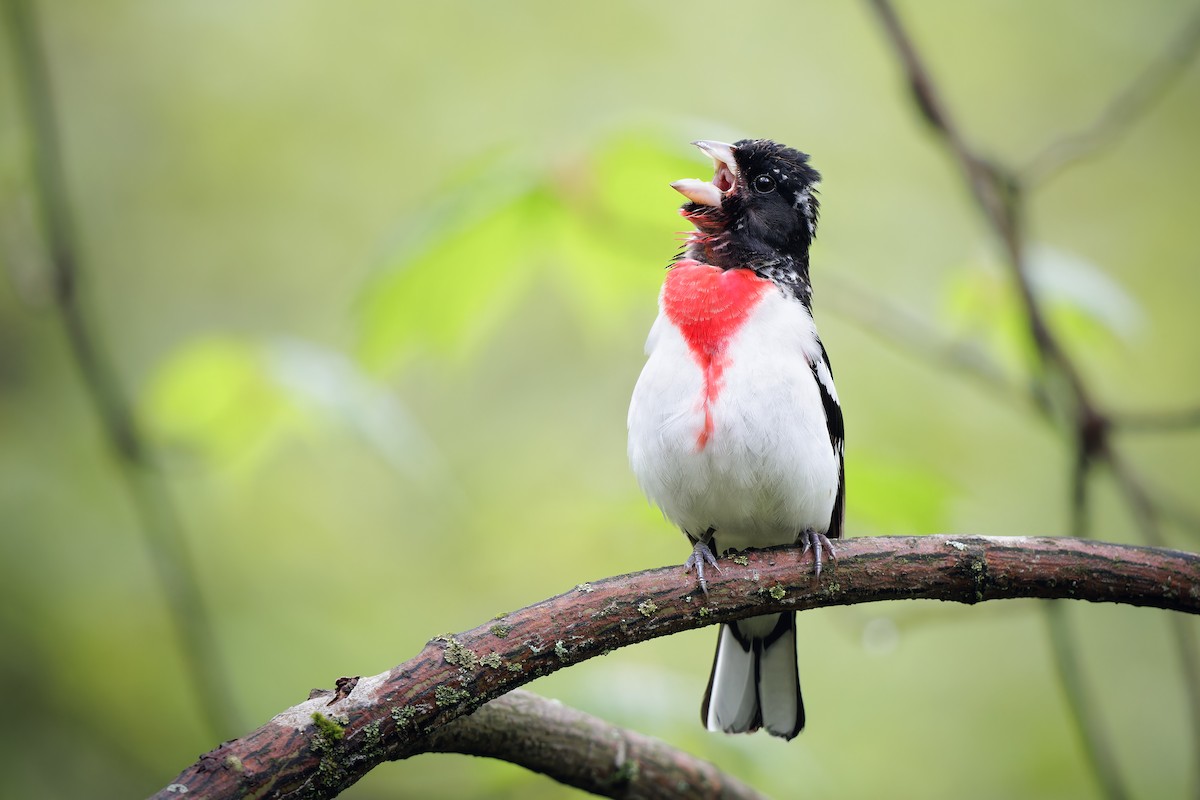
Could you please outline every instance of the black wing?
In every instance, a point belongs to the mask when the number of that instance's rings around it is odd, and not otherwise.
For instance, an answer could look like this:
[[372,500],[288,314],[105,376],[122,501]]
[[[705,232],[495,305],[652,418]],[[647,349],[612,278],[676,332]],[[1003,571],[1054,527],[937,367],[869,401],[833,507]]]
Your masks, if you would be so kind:
[[831,444],[838,458],[839,468],[838,489],[828,529],[825,533],[830,538],[840,538],[843,530],[845,507],[844,452],[844,424],[842,412],[833,384],[832,368],[826,351],[822,343],[818,340],[821,351],[822,364],[812,364],[812,370],[818,386],[825,414]]

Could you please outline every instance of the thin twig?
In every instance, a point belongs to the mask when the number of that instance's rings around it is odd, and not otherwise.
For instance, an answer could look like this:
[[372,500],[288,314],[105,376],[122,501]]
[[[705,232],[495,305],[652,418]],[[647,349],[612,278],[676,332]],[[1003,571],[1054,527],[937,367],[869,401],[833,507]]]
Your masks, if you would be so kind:
[[221,665],[215,637],[176,509],[138,426],[98,326],[94,324],[80,295],[81,261],[61,155],[60,128],[57,122],[51,84],[35,7],[26,0],[5,0],[4,6],[14,55],[16,79],[27,119],[42,233],[47,253],[54,306],[65,333],[73,361],[124,479],[171,613],[202,718],[215,735],[227,735],[238,727],[228,680]]
[[838,543],[838,561],[817,580],[812,576],[812,556],[795,547],[753,551],[725,560],[705,596],[680,566],[667,567],[596,581],[491,621],[471,630],[432,640],[418,656],[380,675],[359,679],[348,693],[320,695],[284,711],[262,727],[203,756],[154,797],[169,800],[183,796],[209,798],[281,798],[303,789],[306,797],[332,797],[380,763],[429,751],[429,735],[487,702],[534,679],[628,645],[708,625],[769,613],[900,599],[937,599],[972,604],[988,600],[1029,597],[1128,603],[1200,614],[1200,596],[1185,590],[1200,583],[1200,554],[1066,538],[932,536],[855,538]]
[[921,354],[930,363],[967,376],[975,380],[993,396],[1011,400],[1014,405],[1025,406],[1034,401],[1031,393],[1013,383],[1000,365],[979,346],[952,338],[916,313],[842,277],[826,276],[823,282],[822,305],[885,342]]
[[[1165,540],[1159,525],[1160,511],[1139,478],[1118,453],[1109,451],[1108,464],[1119,490],[1123,495],[1132,512],[1133,521],[1138,527],[1144,540],[1156,546],[1164,546]],[[1185,691],[1188,704],[1193,746],[1193,762],[1200,766],[1200,685],[1200,646],[1193,627],[1173,621],[1171,626],[1172,636],[1176,644],[1176,653],[1185,685],[1191,690]]]
[[[1078,657],[1078,645],[1068,619],[1066,605],[1060,602],[1045,604],[1044,611],[1048,625],[1048,631],[1061,686],[1089,765],[1108,797],[1119,800],[1130,797],[1121,775],[1112,741],[1104,732],[1108,729],[1104,722],[1100,704],[1091,690]],[[1070,529],[1074,538],[1091,539],[1091,523],[1089,499],[1090,483],[1095,454],[1081,435],[1076,446],[1076,456],[1071,472]]]
[[1068,606],[1060,600],[1046,604],[1045,613],[1049,629],[1049,638],[1053,649],[1060,682],[1080,739],[1085,745],[1085,755],[1090,766],[1108,797],[1121,800],[1130,796],[1121,776],[1112,742],[1109,737],[1096,733],[1107,729],[1102,718],[1101,705],[1089,688],[1078,658],[1078,647],[1067,616]]
[[[1060,401],[1057,409],[1052,405],[1037,406],[1049,422],[1065,422],[1077,457],[1071,499],[1077,533],[1086,533],[1086,479],[1094,462],[1109,463],[1120,490],[1148,541],[1158,543],[1157,511],[1136,474],[1121,462],[1110,440],[1112,425],[1067,350],[1048,323],[1026,270],[1023,220],[1027,187],[1015,171],[987,160],[962,135],[915,46],[888,0],[870,0],[902,65],[918,109],[953,157],[988,225],[1002,247],[1026,317],[1026,325],[1039,360],[1039,375],[1058,391],[1046,394]],[[1110,797],[1124,797],[1126,793],[1108,755],[1113,751],[1105,731],[1081,705],[1081,694],[1074,689],[1084,684],[1077,659],[1064,659],[1065,645],[1056,638],[1054,650],[1067,694],[1098,779]],[[1119,114],[1104,124],[1107,131],[1119,122],[1126,124],[1148,107],[1150,96],[1145,84],[1133,97],[1118,104]],[[1191,708],[1196,750],[1200,754],[1200,674],[1187,673],[1184,681]],[[1185,670],[1200,664],[1192,637],[1174,636]],[[1193,50],[1200,41],[1195,34],[1180,40]],[[1081,144],[1057,151],[1082,154]],[[1099,146],[1096,140],[1088,140],[1087,152]],[[1051,631],[1061,630],[1066,624],[1051,625]]]
[[1031,159],[1020,171],[1021,182],[1027,187],[1043,186],[1068,168],[1097,155],[1127,132],[1166,92],[1174,81],[1193,60],[1200,49],[1200,10],[1182,29],[1177,39],[1145,67],[1124,90],[1114,96],[1097,117],[1085,128],[1052,141]]
[[1113,426],[1123,432],[1168,433],[1200,427],[1200,407],[1174,411],[1152,412],[1133,412],[1109,415]]
[[1068,384],[1074,399],[1084,408],[1091,408],[1090,396],[1077,370],[1051,332],[1027,274],[1021,221],[1022,197],[1021,185],[1011,171],[982,157],[967,141],[944,103],[924,62],[888,0],[870,0],[878,15],[901,62],[919,109],[951,153],[984,217],[1003,248],[1027,318],[1028,328],[1040,360],[1058,369]]

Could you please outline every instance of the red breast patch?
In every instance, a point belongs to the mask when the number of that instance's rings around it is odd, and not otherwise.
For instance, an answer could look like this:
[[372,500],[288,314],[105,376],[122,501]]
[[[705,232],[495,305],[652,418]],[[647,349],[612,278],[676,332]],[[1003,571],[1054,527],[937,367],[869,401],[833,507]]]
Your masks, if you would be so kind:
[[726,350],[728,343],[745,322],[751,312],[772,284],[748,269],[724,270],[692,260],[683,260],[676,263],[668,273],[661,296],[662,309],[669,320],[680,330],[704,376],[704,426],[697,438],[698,450],[705,447],[713,431],[712,406],[721,390],[723,372],[727,364]]

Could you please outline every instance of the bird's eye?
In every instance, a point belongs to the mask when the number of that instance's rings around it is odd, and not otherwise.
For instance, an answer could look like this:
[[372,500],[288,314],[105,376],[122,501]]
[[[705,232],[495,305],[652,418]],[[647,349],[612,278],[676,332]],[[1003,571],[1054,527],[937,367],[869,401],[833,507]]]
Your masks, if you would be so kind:
[[757,193],[765,194],[774,190],[776,185],[775,181],[770,175],[764,174],[758,174],[753,181],[753,187]]

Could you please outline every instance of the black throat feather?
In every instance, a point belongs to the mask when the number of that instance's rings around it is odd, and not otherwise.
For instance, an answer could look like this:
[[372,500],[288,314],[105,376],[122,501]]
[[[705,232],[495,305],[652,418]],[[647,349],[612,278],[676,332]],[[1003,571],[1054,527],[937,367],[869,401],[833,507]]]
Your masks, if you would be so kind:
[[[722,269],[750,269],[760,276],[770,280],[783,291],[799,300],[811,310],[812,287],[809,277],[809,238],[805,238],[782,252],[747,234],[745,227],[739,228],[737,223],[726,224],[727,217],[722,209],[699,206],[690,203],[684,205],[684,216],[698,226],[690,235],[684,247],[674,260],[690,259]],[[705,210],[702,221],[690,212],[692,208]]]

